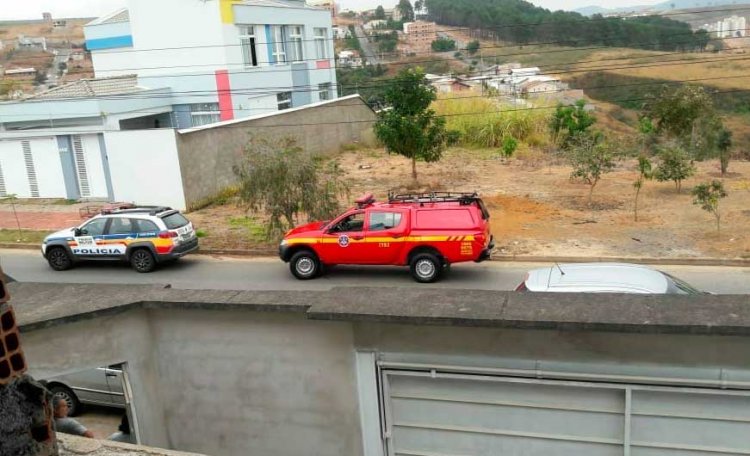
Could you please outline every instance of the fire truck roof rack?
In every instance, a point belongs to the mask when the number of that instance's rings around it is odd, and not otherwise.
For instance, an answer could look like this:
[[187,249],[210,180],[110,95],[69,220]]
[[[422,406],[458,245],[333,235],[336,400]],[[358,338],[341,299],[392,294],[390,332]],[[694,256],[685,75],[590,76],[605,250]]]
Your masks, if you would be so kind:
[[469,193],[467,192],[441,192],[419,193],[407,193],[401,194],[393,192],[389,192],[388,199],[390,203],[429,203],[452,202],[458,202],[463,205],[468,205],[480,199],[476,192]]

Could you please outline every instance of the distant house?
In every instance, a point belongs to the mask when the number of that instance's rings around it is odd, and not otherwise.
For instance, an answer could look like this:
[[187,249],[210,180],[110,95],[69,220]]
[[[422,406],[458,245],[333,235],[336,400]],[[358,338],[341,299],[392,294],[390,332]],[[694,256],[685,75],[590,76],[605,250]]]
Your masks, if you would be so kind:
[[522,94],[531,95],[545,94],[559,92],[565,89],[559,79],[550,78],[545,80],[536,80],[532,79],[521,85],[519,88]]
[[435,22],[417,21],[404,23],[403,28],[404,34],[406,35],[408,44],[411,48],[412,52],[423,53],[430,52],[432,43],[437,37]]
[[383,28],[387,25],[387,21],[385,20],[373,20],[368,22],[362,27],[366,30],[374,30],[376,29]]
[[17,68],[5,70],[4,74],[8,77],[15,78],[24,78],[33,77],[36,75],[37,71],[35,68],[29,67],[27,68]]
[[449,93],[466,91],[472,89],[472,85],[469,83],[453,77],[446,77],[436,80],[430,81],[430,84],[436,88],[438,92],[443,93]]
[[348,27],[344,26],[335,26],[332,28],[333,34],[335,39],[345,39],[351,37],[351,32]]
[[47,51],[47,43],[45,37],[27,37],[23,35],[19,35],[17,41],[16,47],[18,50],[35,51]]
[[55,20],[53,23],[53,27],[56,28],[63,28],[67,27],[67,21],[65,20]]
[[526,67],[522,68],[513,68],[509,70],[509,74],[512,80],[519,80],[523,78],[526,78],[539,75],[541,74],[541,70],[537,67]]
[[43,19],[43,21],[49,23],[53,21],[52,14],[48,12],[44,12],[42,13]]
[[346,50],[339,52],[338,57],[338,65],[342,67],[357,68],[362,67],[362,60],[358,52],[353,50]]
[[402,19],[402,15],[400,9],[396,8],[391,8],[393,9],[385,9],[384,11],[387,17],[393,20],[394,21],[399,21]]

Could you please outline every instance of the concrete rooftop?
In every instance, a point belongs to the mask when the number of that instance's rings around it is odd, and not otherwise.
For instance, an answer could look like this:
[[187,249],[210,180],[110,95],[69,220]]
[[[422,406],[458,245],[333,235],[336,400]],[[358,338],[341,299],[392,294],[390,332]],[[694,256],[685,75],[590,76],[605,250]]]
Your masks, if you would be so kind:
[[520,293],[471,290],[441,290],[426,288],[337,288],[324,292],[302,291],[253,292],[249,291],[188,290],[172,289],[167,286],[14,283],[9,286],[20,329],[28,331],[106,315],[119,314],[134,308],[169,309],[245,310],[251,312],[287,312],[304,313],[310,320],[359,321],[421,325],[492,327],[570,331],[607,331],[611,332],[734,335],[750,335],[750,295],[695,296],[657,295],[571,294]]

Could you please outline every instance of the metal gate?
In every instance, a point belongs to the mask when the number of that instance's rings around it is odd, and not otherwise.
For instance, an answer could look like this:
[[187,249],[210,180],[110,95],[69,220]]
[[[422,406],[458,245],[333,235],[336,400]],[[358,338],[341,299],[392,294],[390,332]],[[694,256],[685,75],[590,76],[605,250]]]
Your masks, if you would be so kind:
[[387,455],[411,456],[477,456],[481,455],[568,456],[598,455],[669,456],[750,455],[750,392],[572,381],[562,381],[482,375],[384,369],[380,371],[383,431]]

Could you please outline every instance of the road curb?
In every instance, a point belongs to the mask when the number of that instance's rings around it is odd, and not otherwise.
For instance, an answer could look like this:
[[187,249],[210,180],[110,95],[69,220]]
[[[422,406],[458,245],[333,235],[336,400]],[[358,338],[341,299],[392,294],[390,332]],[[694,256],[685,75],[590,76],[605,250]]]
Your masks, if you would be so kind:
[[[493,255],[490,261],[497,262],[542,263],[572,263],[593,262],[632,263],[648,265],[672,265],[697,266],[750,267],[750,259],[736,258],[732,259],[710,258],[664,258],[642,257],[590,257],[556,256],[502,255]],[[258,248],[260,249],[201,249],[195,254],[211,256],[265,257],[277,257],[279,252],[275,249]],[[0,249],[29,250],[38,250],[41,246],[34,244],[8,243],[0,243]]]
[[4,249],[27,250],[40,250],[40,245],[36,244],[14,243],[0,243],[0,249]]
[[581,257],[559,256],[530,256],[494,255],[491,261],[500,262],[518,262],[541,263],[576,263],[589,262],[594,263],[598,262],[607,263],[632,263],[648,265],[673,265],[696,266],[713,266],[750,267],[750,259],[690,258],[663,258],[641,257]]

